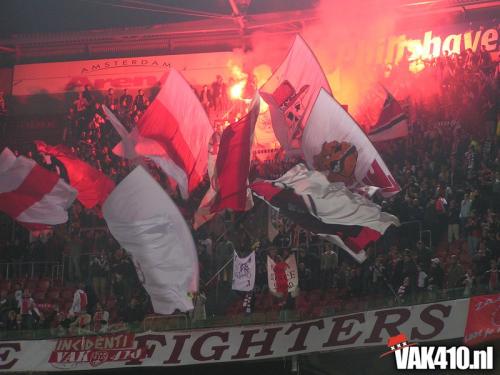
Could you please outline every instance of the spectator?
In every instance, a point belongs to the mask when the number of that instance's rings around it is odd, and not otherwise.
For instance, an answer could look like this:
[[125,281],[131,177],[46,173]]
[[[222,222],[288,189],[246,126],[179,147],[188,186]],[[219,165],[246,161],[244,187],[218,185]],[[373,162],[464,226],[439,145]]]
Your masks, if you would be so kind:
[[405,277],[402,284],[398,289],[397,296],[398,294],[399,302],[402,303],[406,303],[410,294],[410,279],[409,277]]
[[450,259],[450,265],[448,270],[447,281],[447,287],[449,290],[449,295],[454,298],[458,298],[462,293],[457,290],[459,288],[463,285],[463,282],[465,274],[463,269],[456,255],[452,255]]
[[92,104],[94,100],[92,93],[90,89],[90,85],[86,84],[82,93],[83,98],[84,97],[88,104]]
[[307,291],[311,290],[312,288],[312,273],[310,269],[306,267],[305,263],[301,261],[298,265],[298,274],[299,286],[300,290]]
[[86,99],[82,91],[78,95],[77,101],[76,99],[73,104],[74,104],[76,111],[79,117],[77,118],[81,119],[82,118],[84,113],[89,105],[89,103]]
[[495,259],[491,259],[490,264],[490,269],[486,272],[488,275],[488,292],[493,293],[499,290],[500,282],[499,283],[498,267],[497,262]]
[[132,298],[125,311],[124,318],[123,320],[126,322],[131,323],[139,322],[143,320],[145,315],[144,308],[140,303],[140,302],[136,297],[132,297]]
[[424,271],[428,271],[429,268],[431,263],[432,256],[432,252],[430,248],[424,245],[423,241],[419,240],[416,244],[415,250],[417,255],[417,259],[418,263],[422,265]]
[[134,105],[136,111],[138,111],[143,112],[146,108],[144,94],[142,89],[139,89],[134,101],[133,105]]
[[128,95],[128,90],[125,88],[121,97],[120,98],[120,108],[122,112],[129,112],[132,106],[132,97],[129,93]]
[[92,318],[93,326],[93,331],[96,333],[106,333],[108,329],[109,317],[109,312],[104,310],[100,302],[99,301],[96,305],[95,312]]
[[435,258],[431,260],[431,267],[429,271],[428,288],[434,299],[437,295],[438,291],[443,288],[444,272],[441,266],[439,258]]
[[71,234],[70,238],[68,242],[69,254],[69,259],[68,276],[71,281],[79,280],[81,279],[80,260],[83,248],[83,241],[81,237],[79,229],[74,229]]
[[480,238],[480,226],[477,220],[476,215],[474,211],[472,211],[470,216],[469,216],[465,225],[465,232],[467,235],[467,239],[469,255],[473,257],[476,253]]
[[207,85],[204,85],[200,93],[199,97],[200,101],[204,108],[208,115],[209,111],[209,107],[213,107],[212,100],[212,95]]
[[21,318],[21,325],[22,329],[29,330],[33,329],[35,325],[40,319],[40,312],[38,309],[34,300],[31,296],[31,292],[27,289],[25,289],[21,300],[18,306],[19,311]]
[[72,322],[70,323],[68,332],[73,335],[85,335],[93,333],[91,329],[91,327],[92,317],[87,312],[83,311],[76,317],[76,319]]
[[108,108],[114,107],[116,103],[116,99],[115,97],[113,88],[109,88],[106,95],[104,103]]
[[194,308],[193,312],[192,317],[193,322],[199,321],[206,320],[206,311],[205,306],[207,298],[206,295],[205,291],[202,289],[195,295],[194,300]]
[[473,275],[472,270],[468,269],[466,273],[464,279],[462,283],[464,287],[464,290],[463,297],[466,298],[470,297],[472,294],[472,290],[475,280]]
[[461,233],[464,229],[466,224],[471,213],[471,207],[472,201],[468,193],[464,194],[464,197],[461,203],[461,207],[459,217],[460,217],[461,227]]
[[21,329],[21,320],[20,315],[16,314],[15,310],[11,310],[8,312],[6,324],[6,329],[10,331],[11,330],[17,330]]
[[229,239],[228,235],[224,234],[222,239],[216,247],[215,252],[215,264],[216,272],[222,271],[219,275],[219,279],[223,282],[228,283],[232,278],[230,267],[223,267],[228,261],[232,259],[235,249],[233,243]]
[[90,272],[92,283],[93,289],[96,294],[99,301],[103,304],[107,299],[107,276],[110,270],[107,258],[103,249],[101,249],[99,253],[93,256],[90,262]]
[[448,233],[448,243],[449,245],[454,241],[460,240],[460,212],[456,204],[455,200],[451,200],[450,205],[447,211]]
[[69,311],[69,316],[77,316],[86,312],[88,304],[88,298],[87,294],[84,290],[85,286],[83,282],[79,282],[77,290],[74,292],[73,301],[72,305]]
[[0,293],[0,326],[6,327],[9,312],[14,309],[15,309],[17,305],[15,300],[10,296],[8,295],[8,291],[3,289]]
[[338,262],[337,254],[333,250],[331,244],[326,244],[323,253],[321,254],[320,261],[321,283],[321,288],[323,289],[332,287],[333,275],[334,270],[337,266]]
[[421,264],[417,265],[417,302],[421,304],[424,298],[425,292],[427,290],[428,282],[428,276],[427,274],[423,269]]

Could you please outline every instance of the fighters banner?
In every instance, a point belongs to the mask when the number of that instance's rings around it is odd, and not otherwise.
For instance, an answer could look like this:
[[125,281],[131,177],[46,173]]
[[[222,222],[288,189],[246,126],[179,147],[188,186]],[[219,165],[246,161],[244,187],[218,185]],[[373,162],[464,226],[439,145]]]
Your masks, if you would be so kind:
[[475,345],[484,342],[498,340],[500,339],[500,294],[495,295],[477,296],[470,298],[469,309],[464,336],[464,343],[467,345]]
[[174,366],[246,360],[259,360],[350,348],[359,348],[386,345],[388,338],[402,332],[413,342],[449,340],[463,336],[469,300],[463,299],[415,306],[399,306],[381,310],[355,313],[347,315],[320,318],[308,321],[248,326],[226,327],[189,331],[130,333],[118,333],[101,336],[89,336],[27,341],[0,341],[0,372],[38,371],[42,372],[118,368],[140,366]]

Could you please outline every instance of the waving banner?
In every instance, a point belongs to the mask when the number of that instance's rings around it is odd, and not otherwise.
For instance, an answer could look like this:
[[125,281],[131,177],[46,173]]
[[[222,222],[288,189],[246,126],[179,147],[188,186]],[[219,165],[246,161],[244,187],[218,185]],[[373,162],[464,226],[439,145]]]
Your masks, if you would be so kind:
[[302,38],[298,34],[287,56],[278,68],[260,90],[261,96],[269,106],[274,132],[281,145],[286,149],[300,149],[301,138],[315,99],[320,89],[325,89],[328,93],[332,93],[327,79],[313,52]]
[[253,252],[245,258],[239,258],[236,252],[234,252],[233,261],[233,272],[232,289],[240,291],[249,291],[253,290],[255,283],[255,252],[251,251]]
[[103,209],[103,214],[110,232],[120,245],[130,253],[136,267],[137,274],[145,289],[150,296],[154,311],[160,314],[172,314],[177,310],[184,312],[194,309],[192,301],[189,294],[197,290],[198,282],[198,263],[195,245],[190,231],[176,205],[156,181],[140,166],[134,169],[112,192],[104,204]]

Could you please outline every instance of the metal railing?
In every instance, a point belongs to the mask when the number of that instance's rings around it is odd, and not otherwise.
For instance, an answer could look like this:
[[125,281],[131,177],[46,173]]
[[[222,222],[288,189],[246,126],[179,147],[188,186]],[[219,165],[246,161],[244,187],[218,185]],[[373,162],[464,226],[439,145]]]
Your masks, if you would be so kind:
[[[368,311],[403,305],[407,306],[467,298],[474,295],[491,294],[492,292],[484,288],[476,291],[470,296],[464,296],[464,288],[443,289],[410,296],[402,303],[396,301],[392,295],[379,298],[354,297],[342,299],[340,304],[336,307],[332,305],[326,305],[320,310],[312,308],[306,312],[295,309],[271,309],[267,311],[255,312],[248,314],[243,313],[228,315],[211,316],[204,320],[193,321],[186,314],[178,314],[167,316],[148,316],[141,322],[127,324],[123,323],[110,324],[107,333],[122,332],[130,332],[139,333],[149,331],[163,332],[173,330],[188,330],[192,329],[242,325],[265,324],[283,322],[292,322],[331,316],[343,315],[361,311]],[[65,336],[80,336],[75,331],[63,333],[48,329],[20,330],[8,331],[0,329],[0,341],[19,339],[30,340],[55,338]],[[101,333],[84,332],[80,335],[96,335]]]
[[46,261],[38,261],[26,262],[20,261],[22,262],[4,262],[0,263],[0,274],[4,280],[9,280],[25,278],[33,279],[41,277],[46,277],[51,279],[49,280],[62,280],[63,278],[64,267],[62,263]]
[[155,331],[169,329],[167,330],[184,329],[188,329],[190,325],[188,317],[186,314],[175,314],[173,315],[168,315],[150,316],[146,317],[142,323],[142,327],[143,331]]

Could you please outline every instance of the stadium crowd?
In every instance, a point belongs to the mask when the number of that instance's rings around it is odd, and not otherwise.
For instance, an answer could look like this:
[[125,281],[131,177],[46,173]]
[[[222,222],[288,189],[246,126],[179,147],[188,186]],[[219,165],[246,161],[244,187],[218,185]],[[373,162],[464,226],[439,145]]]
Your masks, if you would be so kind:
[[[396,215],[403,224],[400,228],[391,228],[381,240],[366,249],[369,258],[360,265],[340,250],[282,218],[278,220],[277,234],[269,239],[267,213],[259,203],[249,212],[223,215],[194,232],[200,265],[200,292],[195,297],[193,320],[204,320],[207,316],[261,312],[271,310],[295,310],[307,315],[334,313],[350,308],[368,308],[373,301],[390,299],[394,304],[423,302],[431,298],[457,298],[500,290],[500,149],[498,145],[498,115],[499,81],[498,65],[483,51],[467,51],[461,55],[446,56],[427,62],[426,73],[432,72],[439,78],[440,92],[423,102],[414,101],[410,133],[407,138],[376,145],[403,190],[392,200],[378,200],[384,210]],[[34,238],[3,215],[4,227],[11,228],[0,243],[0,262],[11,265],[7,274],[2,267],[0,286],[0,328],[6,330],[47,328],[55,335],[105,331],[120,328],[122,324],[142,321],[152,311],[148,297],[141,285],[131,259],[110,235],[98,210],[87,210],[75,200],[67,224]],[[155,97],[153,92],[149,97],[140,89],[134,97],[125,89],[119,97],[111,88],[103,95],[86,86],[68,110],[63,140],[78,156],[118,182],[131,171],[131,163],[113,154],[112,149],[120,138],[106,119],[100,104],[106,104],[130,131]],[[277,299],[268,292],[266,260],[268,255],[279,263],[291,254],[297,259],[300,294]],[[230,293],[233,250],[242,256],[256,250],[256,286],[254,292],[243,295]],[[213,84],[204,86],[198,96],[214,123],[231,107],[226,85],[219,76]],[[185,202],[168,183],[167,177],[152,163],[148,163],[149,170],[173,198],[187,218],[191,218],[208,186],[208,180]],[[250,177],[272,179],[280,176],[299,160],[279,156],[272,160],[252,162]],[[34,146],[17,150],[64,177],[64,167],[55,159],[39,154]],[[63,277],[54,279],[51,264],[64,264]]]

